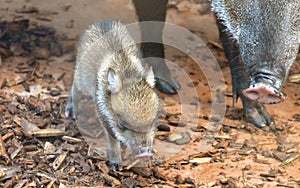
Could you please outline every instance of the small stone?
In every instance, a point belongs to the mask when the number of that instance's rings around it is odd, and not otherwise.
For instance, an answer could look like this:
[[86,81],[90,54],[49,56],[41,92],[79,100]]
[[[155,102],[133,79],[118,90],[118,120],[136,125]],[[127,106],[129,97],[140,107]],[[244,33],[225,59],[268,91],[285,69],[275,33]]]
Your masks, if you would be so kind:
[[50,74],[44,74],[43,79],[44,82],[48,83],[52,83],[54,80],[53,76]]
[[221,178],[220,181],[220,183],[224,185],[228,184],[228,178]]
[[56,88],[51,88],[50,93],[51,96],[56,96],[60,95],[60,90]]
[[274,156],[272,154],[267,151],[262,151],[262,156],[266,157],[267,158],[272,158]]
[[263,156],[259,154],[257,154],[256,157],[255,162],[265,164],[269,164],[269,163],[268,159]]
[[190,142],[191,138],[190,134],[188,134],[187,132],[183,134],[182,137],[182,138],[175,140],[175,143],[178,145],[184,145]]
[[195,180],[190,177],[186,177],[184,181],[185,183],[195,185]]
[[16,112],[16,105],[10,103],[8,106],[8,110],[13,116]]
[[275,126],[276,130],[281,131],[285,130],[284,129],[284,126],[281,124],[276,124]]
[[294,75],[290,75],[288,79],[289,79],[289,82],[296,83],[300,83],[300,74],[292,74]]
[[178,123],[177,127],[185,127],[187,125],[184,123]]
[[160,124],[157,128],[159,132],[160,131],[170,132],[170,127],[168,125],[164,124]]
[[144,177],[149,177],[153,175],[151,174],[153,174],[151,169],[146,167],[132,167],[130,170],[135,173]]
[[282,162],[286,160],[288,157],[284,152],[275,151],[274,153],[273,151],[274,158],[275,158],[280,161]]
[[282,152],[284,152],[286,149],[285,145],[278,145],[277,147],[277,151]]
[[223,132],[228,133],[230,132],[231,128],[228,126],[223,126]]
[[181,175],[177,175],[175,178],[175,183],[178,184],[183,184],[184,183],[184,179]]
[[183,138],[183,136],[181,134],[173,133],[168,136],[168,141],[171,142],[175,142],[175,141]]
[[166,136],[159,136],[157,137],[159,140],[163,140],[162,141],[167,139]]

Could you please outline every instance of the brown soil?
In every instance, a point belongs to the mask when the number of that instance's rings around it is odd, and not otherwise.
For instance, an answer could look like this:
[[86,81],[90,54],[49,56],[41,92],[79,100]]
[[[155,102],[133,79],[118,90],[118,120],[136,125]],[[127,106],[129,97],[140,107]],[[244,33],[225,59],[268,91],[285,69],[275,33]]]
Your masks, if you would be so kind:
[[[198,118],[191,118],[191,123],[178,126],[178,120],[181,116],[179,97],[161,94],[167,114],[166,119],[161,122],[171,128],[170,132],[158,131],[155,143],[157,149],[156,164],[144,169],[132,168],[121,171],[111,171],[106,165],[105,160],[94,153],[83,140],[74,121],[65,117],[64,111],[71,85],[76,53],[76,43],[80,34],[91,23],[108,18],[118,19],[125,23],[136,22],[133,6],[129,0],[104,0],[100,3],[96,0],[70,0],[46,2],[35,0],[6,0],[0,2],[0,11],[1,21],[14,22],[7,27],[2,23],[0,27],[0,52],[1,56],[0,73],[0,125],[1,129],[0,142],[0,187],[63,187],[64,185],[94,187],[277,187],[300,187],[300,179],[299,139],[300,133],[300,82],[286,82],[282,90],[287,96],[284,102],[266,107],[276,120],[275,125],[260,129],[245,121],[240,101],[234,109],[232,105],[231,79],[222,48],[218,41],[218,34],[214,19],[207,4],[197,4],[187,0],[170,2],[167,21],[187,28],[204,40],[221,65],[226,84],[226,115],[216,132],[208,134],[208,124],[211,119],[211,90],[204,75],[186,55],[171,48],[166,49],[166,58],[177,63],[181,69],[188,73],[197,90],[196,100],[200,101],[201,110]],[[191,140],[184,147],[166,141],[172,134],[176,136],[177,132],[187,132]],[[165,160],[160,160],[164,153],[177,148],[181,150]],[[296,75],[300,73],[299,57],[290,74]],[[4,33],[11,36],[10,40],[3,40]],[[184,87],[195,87],[188,82]],[[179,80],[180,76],[173,74]],[[211,143],[206,145],[206,141]]]

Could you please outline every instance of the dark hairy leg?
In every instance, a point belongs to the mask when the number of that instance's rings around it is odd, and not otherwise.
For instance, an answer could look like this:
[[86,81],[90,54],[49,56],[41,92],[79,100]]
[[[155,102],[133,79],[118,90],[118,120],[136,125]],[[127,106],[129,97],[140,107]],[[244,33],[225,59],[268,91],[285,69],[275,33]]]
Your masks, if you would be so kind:
[[[148,59],[147,63],[152,66],[155,75],[156,81],[156,87],[161,91],[168,94],[177,94],[176,90],[180,89],[178,82],[174,79],[173,79],[170,71],[166,65],[164,60],[165,56],[164,51],[164,47],[162,39],[163,25],[157,27],[149,29],[141,28],[142,38],[149,37],[160,43],[155,43],[151,42],[143,43],[141,45],[142,52],[144,58],[155,57],[158,58]],[[168,0],[133,0],[134,5],[136,10],[136,13],[140,22],[147,21],[155,21],[164,22],[166,18],[166,11]]]
[[218,25],[220,33],[220,38],[223,44],[225,53],[228,60],[230,64],[230,68],[231,72],[233,88],[233,105],[235,106],[238,99],[240,97],[242,101],[244,112],[245,110],[246,117],[249,121],[258,127],[263,127],[269,125],[273,123],[273,119],[266,110],[263,104],[258,103],[251,100],[245,97],[242,92],[247,86],[249,82],[249,77],[246,72],[244,65],[241,59],[239,48],[237,43],[230,38],[229,34],[225,31],[226,27],[221,23],[218,22]]

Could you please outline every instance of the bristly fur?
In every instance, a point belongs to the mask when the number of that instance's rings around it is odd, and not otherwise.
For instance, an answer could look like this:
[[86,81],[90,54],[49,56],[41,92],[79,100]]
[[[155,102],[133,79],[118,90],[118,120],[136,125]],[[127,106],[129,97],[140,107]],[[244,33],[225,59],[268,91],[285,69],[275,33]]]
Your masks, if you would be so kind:
[[[132,71],[140,76],[144,75],[144,69],[142,65],[139,60],[140,56],[139,51],[135,43],[131,37],[128,37],[129,35],[127,30],[125,26],[119,22],[115,21],[107,20],[108,21],[99,22],[89,26],[85,33],[81,36],[78,47],[77,58],[77,62],[90,62],[88,66],[87,63],[77,63],[76,66],[75,71],[80,70],[83,74],[90,75],[96,75],[98,71],[98,67],[103,66],[109,66],[113,68],[116,72],[120,72],[120,70],[125,70],[131,67]],[[87,87],[95,89],[96,77],[90,78],[92,77],[88,76],[86,78],[90,80],[83,80],[84,78],[76,78],[85,83],[92,83],[92,86],[85,86]],[[126,58],[124,60],[131,63],[121,63],[123,60],[122,58]],[[96,51],[92,54],[91,51]]]
[[217,15],[219,19],[227,28],[239,45],[241,56],[249,75],[254,76],[263,70],[268,74],[274,75],[274,87],[280,89],[288,74],[289,69],[294,62],[299,48],[300,22],[300,0],[212,0],[212,9]]
[[134,151],[138,152],[139,147],[152,147],[157,120],[160,112],[161,103],[157,95],[153,90],[154,82],[152,68],[146,71],[140,60],[140,53],[134,41],[130,36],[125,26],[121,23],[117,21],[108,20],[91,25],[82,36],[79,42],[77,60],[75,70],[73,86],[80,90],[88,92],[92,95],[96,104],[96,108],[99,121],[107,133],[108,151],[109,160],[114,163],[120,163],[121,153],[119,143],[112,139],[116,138],[125,144]]

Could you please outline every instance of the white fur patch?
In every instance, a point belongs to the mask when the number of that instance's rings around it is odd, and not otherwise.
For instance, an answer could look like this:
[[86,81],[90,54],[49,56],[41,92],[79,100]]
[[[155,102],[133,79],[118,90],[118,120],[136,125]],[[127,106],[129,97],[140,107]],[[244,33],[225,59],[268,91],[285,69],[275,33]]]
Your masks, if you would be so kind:
[[121,89],[122,85],[120,77],[116,74],[114,70],[110,68],[108,71],[108,78],[107,76],[108,86],[109,89],[112,93],[116,93]]
[[146,80],[148,84],[152,87],[156,86],[155,85],[155,78],[152,68],[152,66],[151,66],[148,71],[147,74]]
[[135,56],[130,55],[129,58],[130,56],[130,60],[133,64],[135,68],[136,67],[138,70],[138,72],[144,73],[144,69],[141,63],[140,59],[139,59]]

